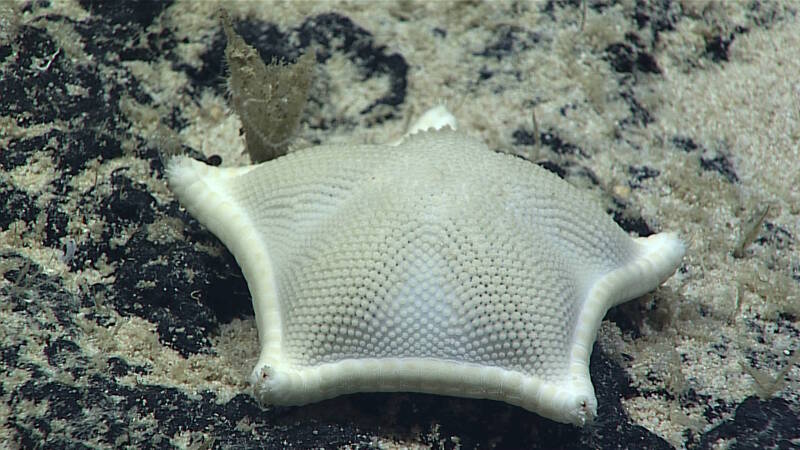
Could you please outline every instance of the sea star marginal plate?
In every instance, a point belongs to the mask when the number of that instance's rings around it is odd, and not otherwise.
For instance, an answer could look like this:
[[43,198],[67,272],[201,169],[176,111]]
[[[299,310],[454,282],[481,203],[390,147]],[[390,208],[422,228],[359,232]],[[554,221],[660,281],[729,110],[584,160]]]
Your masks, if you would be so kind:
[[454,130],[422,131],[395,145],[331,145],[306,148],[258,165],[234,168],[215,168],[185,157],[172,157],[167,166],[168,183],[185,208],[228,247],[240,265],[251,292],[262,351],[251,376],[257,398],[272,404],[291,405],[308,403],[347,393],[370,391],[410,391],[501,400],[561,422],[583,425],[595,418],[597,402],[589,374],[589,358],[599,325],[608,308],[653,290],[676,270],[684,254],[684,244],[671,232],[643,238],[632,238],[582,192],[531,162],[489,150],[485,144]]

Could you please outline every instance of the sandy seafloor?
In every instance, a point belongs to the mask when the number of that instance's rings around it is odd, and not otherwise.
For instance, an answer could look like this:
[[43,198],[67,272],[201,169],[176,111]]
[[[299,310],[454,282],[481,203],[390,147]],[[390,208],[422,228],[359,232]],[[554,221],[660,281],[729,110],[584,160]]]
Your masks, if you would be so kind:
[[181,209],[165,183],[159,149],[175,145],[199,159],[219,155],[223,165],[247,164],[240,122],[227,105],[223,56],[225,41],[211,1],[121,2],[63,1],[3,2],[0,9],[0,448],[339,448],[800,448],[800,54],[800,3],[792,1],[586,1],[510,2],[345,2],[227,3],[239,32],[267,58],[292,58],[312,47],[318,56],[315,79],[295,147],[324,143],[382,143],[398,138],[415,115],[441,102],[449,106],[465,132],[483,138],[493,150],[517,154],[556,173],[594,196],[632,236],[675,230],[688,242],[687,257],[677,273],[655,292],[611,310],[602,325],[592,358],[591,373],[600,404],[596,423],[580,430],[503,403],[415,394],[357,394],[302,407],[260,407],[249,394],[245,379],[257,355],[257,334],[247,287],[233,258],[215,238]]

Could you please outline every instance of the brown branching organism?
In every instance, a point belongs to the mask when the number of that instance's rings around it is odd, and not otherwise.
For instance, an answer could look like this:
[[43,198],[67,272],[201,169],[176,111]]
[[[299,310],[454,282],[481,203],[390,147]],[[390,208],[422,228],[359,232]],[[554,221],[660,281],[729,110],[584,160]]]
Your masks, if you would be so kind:
[[245,134],[246,146],[252,162],[257,163],[273,159],[286,153],[298,125],[307,100],[316,61],[313,51],[309,51],[300,57],[294,65],[273,58],[270,64],[265,64],[255,48],[247,44],[233,29],[232,22],[228,13],[223,10],[220,14],[227,41],[225,53],[229,69],[228,86],[234,109],[241,119]]

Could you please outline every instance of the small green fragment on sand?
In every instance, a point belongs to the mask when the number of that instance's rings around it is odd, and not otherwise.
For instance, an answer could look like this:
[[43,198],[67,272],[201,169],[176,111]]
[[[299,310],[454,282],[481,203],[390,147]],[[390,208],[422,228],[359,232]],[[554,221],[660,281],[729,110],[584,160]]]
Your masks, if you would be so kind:
[[742,258],[745,254],[745,250],[756,238],[763,222],[770,209],[770,205],[765,205],[755,211],[752,216],[742,227],[742,234],[733,252],[733,256],[736,258]]
[[756,393],[761,399],[768,399],[775,395],[775,393],[783,389],[786,384],[785,378],[794,365],[800,363],[800,351],[796,350],[793,357],[787,362],[786,366],[779,371],[775,376],[770,375],[768,371],[760,371],[741,361],[739,363],[743,370],[755,381],[754,385]]

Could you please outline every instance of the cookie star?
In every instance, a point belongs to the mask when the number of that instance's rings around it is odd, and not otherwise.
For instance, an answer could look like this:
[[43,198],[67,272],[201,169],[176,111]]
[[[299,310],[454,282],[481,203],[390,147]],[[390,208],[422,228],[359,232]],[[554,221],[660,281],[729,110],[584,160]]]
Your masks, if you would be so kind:
[[521,159],[491,151],[485,144],[458,131],[419,128],[395,145],[336,145],[307,148],[258,165],[234,168],[215,168],[185,157],[175,157],[167,164],[168,183],[184,207],[228,247],[241,267],[252,295],[262,352],[250,378],[257,398],[270,404],[299,405],[349,393],[371,391],[410,391],[499,400],[513,404],[560,422],[584,425],[596,416],[597,402],[589,374],[589,358],[601,319],[610,307],[653,290],[676,270],[684,254],[684,246],[674,233],[632,238],[583,193],[544,169]]

